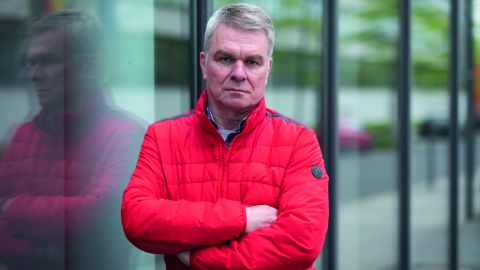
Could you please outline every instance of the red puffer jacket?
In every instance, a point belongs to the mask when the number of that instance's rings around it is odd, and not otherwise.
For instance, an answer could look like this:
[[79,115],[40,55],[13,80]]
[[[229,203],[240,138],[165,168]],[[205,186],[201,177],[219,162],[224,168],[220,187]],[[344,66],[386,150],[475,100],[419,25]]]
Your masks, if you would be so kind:
[[[193,269],[313,269],[313,263],[321,251],[327,229],[328,217],[328,177],[325,171],[322,156],[314,132],[305,126],[272,110],[266,108],[264,100],[253,110],[244,123],[242,132],[233,139],[228,150],[224,141],[208,118],[205,112],[207,97],[204,90],[195,109],[183,115],[155,123],[150,126],[146,134],[135,171],[124,193],[122,209],[122,221],[127,238],[140,249],[153,253],[165,254],[167,269],[187,269],[174,254],[191,249],[190,262]],[[246,220],[246,206],[266,204],[279,209],[278,219],[270,226],[245,234]]]
[[96,96],[79,112],[48,115],[43,111],[32,121],[21,125],[17,130],[9,146],[0,161],[0,199],[3,203],[0,218],[0,265],[5,264],[11,269],[125,269],[128,265],[129,242],[124,240],[119,213],[122,192],[135,165],[135,157],[139,150],[144,128],[131,118],[109,108],[100,97]]

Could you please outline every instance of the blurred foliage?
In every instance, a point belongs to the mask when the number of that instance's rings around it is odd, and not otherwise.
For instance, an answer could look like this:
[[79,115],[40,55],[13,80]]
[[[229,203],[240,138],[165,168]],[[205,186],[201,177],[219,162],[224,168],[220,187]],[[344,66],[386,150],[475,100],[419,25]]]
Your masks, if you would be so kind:
[[397,142],[395,135],[395,132],[393,128],[392,123],[386,122],[372,122],[365,125],[365,130],[370,133],[373,137],[373,144],[374,148],[385,149],[395,147]]
[[[355,84],[361,86],[394,85],[396,76],[398,53],[399,26],[398,1],[390,0],[383,1],[358,1],[354,3],[350,1],[344,1],[340,11],[341,21],[345,21],[340,37],[341,55],[343,62],[358,63],[357,74],[357,81],[352,81],[348,74],[349,69],[341,69],[341,79],[343,75],[348,79],[342,84]],[[449,51],[448,32],[448,1],[418,0],[412,3],[412,37],[411,41],[413,72],[413,84],[422,89],[441,89],[447,85],[448,75],[448,55]]]
[[158,59],[155,62],[155,78],[157,83],[163,85],[188,85],[188,71],[184,68],[189,61],[188,47],[188,43],[171,37],[161,36],[155,36],[155,59]]
[[[394,0],[371,1],[341,0],[339,4],[339,61],[340,83],[344,85],[367,86],[391,86],[396,84],[398,51],[399,26],[398,1]],[[269,0],[246,1],[258,5],[269,13],[276,27],[277,39],[281,39],[280,35],[295,31],[300,32],[293,36],[306,41],[302,46],[283,48],[281,43],[276,45],[274,69],[272,71],[273,83],[288,81],[310,86],[319,83],[321,71],[321,45],[306,47],[313,35],[321,42],[321,14],[313,14],[310,10],[317,6],[321,5],[321,1],[280,0],[273,3]],[[421,89],[442,89],[447,85],[448,77],[449,45],[449,2],[445,0],[417,0],[412,3],[412,37],[411,41],[413,72],[413,83]],[[215,0],[215,8],[224,4],[241,1],[223,0]],[[284,76],[295,76],[301,70],[302,78],[288,79]],[[272,5],[276,5],[275,9],[269,9]],[[292,57],[286,57],[290,52]],[[479,45],[475,50],[480,51]]]
[[339,9],[339,52],[340,66],[339,73],[341,86],[348,86],[352,85],[360,88],[365,87],[385,86],[389,87],[395,84],[398,29],[397,16],[398,12],[397,7],[397,1],[393,0],[375,1],[360,1],[344,0],[340,2]]
[[319,66],[321,62],[320,58],[320,54],[302,52],[286,50],[275,50],[273,55],[274,63],[271,73],[270,81],[274,85],[284,85],[311,86],[320,85],[321,81],[321,70]]
[[412,48],[413,74],[414,74],[413,83],[425,89],[431,88],[435,89],[447,87],[448,83],[449,55],[449,5],[448,1],[428,0],[415,1],[413,5],[412,32],[413,36],[411,44]]

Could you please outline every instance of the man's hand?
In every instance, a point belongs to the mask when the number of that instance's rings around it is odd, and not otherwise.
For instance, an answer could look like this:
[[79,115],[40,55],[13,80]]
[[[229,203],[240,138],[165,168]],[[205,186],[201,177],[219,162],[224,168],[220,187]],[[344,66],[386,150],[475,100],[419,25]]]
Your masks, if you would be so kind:
[[270,206],[266,205],[259,205],[255,206],[250,206],[246,207],[247,225],[245,230],[245,234],[251,232],[263,227],[267,227],[271,225],[277,218],[278,210]]
[[190,251],[183,251],[185,252],[178,253],[177,256],[178,258],[184,265],[189,266],[190,266]]
[[11,198],[0,198],[0,215],[3,215],[5,213],[11,202]]

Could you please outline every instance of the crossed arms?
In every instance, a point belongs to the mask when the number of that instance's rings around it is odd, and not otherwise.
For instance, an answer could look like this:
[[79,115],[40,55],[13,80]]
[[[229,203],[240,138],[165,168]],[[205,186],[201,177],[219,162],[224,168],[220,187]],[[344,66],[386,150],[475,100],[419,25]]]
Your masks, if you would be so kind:
[[[136,169],[124,193],[122,209],[122,222],[127,238],[135,245],[144,251],[160,254],[180,254],[180,259],[195,269],[305,269],[311,266],[321,251],[327,228],[328,212],[328,177],[325,172],[321,155],[314,133],[310,130],[303,130],[297,138],[281,188],[277,210],[267,206],[248,207],[237,201],[221,199],[215,202],[200,201],[168,200],[165,178],[162,170],[155,126],[151,126],[145,136]],[[312,176],[311,168],[314,164],[322,168],[322,176],[320,180]]]

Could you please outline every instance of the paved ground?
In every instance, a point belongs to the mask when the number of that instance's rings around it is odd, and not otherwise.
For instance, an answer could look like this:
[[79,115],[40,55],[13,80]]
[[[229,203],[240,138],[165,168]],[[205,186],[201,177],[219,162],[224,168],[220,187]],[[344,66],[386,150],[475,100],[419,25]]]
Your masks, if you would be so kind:
[[[339,258],[339,269],[346,269],[351,270],[360,269],[395,269],[397,254],[397,242],[396,235],[398,228],[398,222],[397,211],[391,211],[397,207],[395,193],[387,192],[354,202],[348,203],[340,206],[339,220],[340,224],[339,243],[339,250],[341,254]],[[447,269],[448,251],[448,207],[446,197],[448,185],[446,179],[437,179],[433,188],[429,188],[421,183],[413,186],[412,191],[412,255],[412,269],[419,270],[440,270]],[[480,270],[480,213],[477,213],[477,219],[468,222],[461,216],[459,231],[460,260],[461,270]]]
[[[391,151],[374,151],[369,153],[342,153],[340,157],[339,170],[340,178],[338,192],[342,195],[339,199],[339,255],[338,260],[339,270],[402,270],[396,268],[398,241],[398,211],[396,187],[396,160],[395,153]],[[428,177],[426,165],[428,158],[425,145],[419,145],[413,150],[412,167],[411,203],[412,239],[412,270],[447,270],[448,250],[448,190],[446,157],[441,153],[447,153],[446,145],[438,144],[435,151],[435,171],[433,185],[429,186],[425,179]],[[459,220],[460,270],[480,270],[480,212],[477,212],[477,219],[468,222],[462,215]],[[132,249],[130,269],[164,269],[161,257],[140,252]],[[480,176],[478,174],[475,188],[477,197],[475,209],[480,210]],[[463,209],[464,187],[461,181],[460,192],[460,205],[459,209]],[[155,268],[155,258],[157,258],[157,268]],[[475,153],[480,153],[478,148]]]

